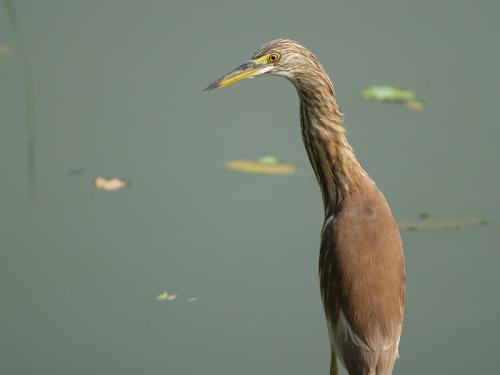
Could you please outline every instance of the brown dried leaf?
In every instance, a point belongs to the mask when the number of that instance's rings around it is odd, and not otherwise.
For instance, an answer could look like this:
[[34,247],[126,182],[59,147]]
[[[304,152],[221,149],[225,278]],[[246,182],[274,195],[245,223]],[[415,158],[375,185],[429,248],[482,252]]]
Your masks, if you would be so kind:
[[115,191],[123,189],[127,187],[128,187],[128,183],[126,180],[118,178],[113,178],[97,177],[94,182],[95,187],[100,190],[107,191]]

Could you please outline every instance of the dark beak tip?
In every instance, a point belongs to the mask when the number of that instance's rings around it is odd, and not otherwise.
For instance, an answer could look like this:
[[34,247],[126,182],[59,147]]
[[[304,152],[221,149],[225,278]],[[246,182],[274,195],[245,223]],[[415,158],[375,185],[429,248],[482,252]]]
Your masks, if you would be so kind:
[[202,92],[204,93],[212,91],[217,88],[218,88],[219,82],[220,81],[216,81],[212,83],[207,86]]
[[[220,78],[209,85],[202,91],[204,92],[208,92],[213,90],[219,88],[221,84],[224,80],[235,76],[236,75],[240,74],[246,70],[247,69],[255,67],[256,65],[254,61],[250,61],[241,65],[234,69],[223,77]],[[246,77],[249,78],[253,78],[251,77]]]

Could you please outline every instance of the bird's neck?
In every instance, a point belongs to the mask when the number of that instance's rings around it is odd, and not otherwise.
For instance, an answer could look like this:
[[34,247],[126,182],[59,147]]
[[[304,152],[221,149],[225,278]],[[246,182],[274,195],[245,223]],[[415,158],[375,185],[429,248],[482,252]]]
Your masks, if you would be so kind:
[[320,75],[316,74],[314,80],[308,80],[306,76],[294,82],[300,98],[300,115],[302,135],[305,147],[322,192],[326,218],[335,215],[345,194],[357,189],[359,181],[366,175],[356,158],[347,140],[343,123],[342,114],[337,104],[333,85],[323,70]]

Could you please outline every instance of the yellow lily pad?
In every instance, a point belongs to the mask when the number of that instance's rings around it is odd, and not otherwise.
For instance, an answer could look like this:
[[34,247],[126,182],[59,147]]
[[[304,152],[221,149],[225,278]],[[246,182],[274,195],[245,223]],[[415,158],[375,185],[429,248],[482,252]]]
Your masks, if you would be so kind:
[[295,172],[295,168],[292,164],[282,163],[270,164],[257,161],[239,160],[233,160],[225,163],[225,167],[232,170],[236,170],[241,172],[262,174],[279,175],[291,174]]

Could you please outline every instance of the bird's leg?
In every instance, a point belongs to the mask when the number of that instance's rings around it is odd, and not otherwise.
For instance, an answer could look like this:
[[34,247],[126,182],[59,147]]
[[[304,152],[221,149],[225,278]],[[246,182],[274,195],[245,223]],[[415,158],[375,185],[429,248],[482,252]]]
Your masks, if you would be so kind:
[[331,356],[330,373],[330,375],[338,375],[338,370],[336,357],[334,353],[332,351]]

